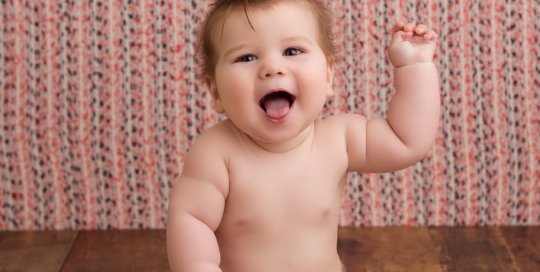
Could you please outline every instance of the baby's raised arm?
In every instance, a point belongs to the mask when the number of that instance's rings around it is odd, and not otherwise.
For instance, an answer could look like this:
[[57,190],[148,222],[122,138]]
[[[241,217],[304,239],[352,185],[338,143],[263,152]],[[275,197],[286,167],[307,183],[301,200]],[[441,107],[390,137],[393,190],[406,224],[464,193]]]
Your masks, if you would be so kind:
[[168,208],[168,217],[166,227],[167,248],[169,263],[172,271],[201,272],[221,272],[220,265],[220,253],[216,237],[214,233],[221,223],[228,191],[228,172],[224,160],[211,136],[203,134],[198,138],[189,151],[185,160],[182,174],[172,191]]
[[343,118],[346,129],[347,152],[349,161],[349,171],[366,172],[390,172],[405,168],[424,158],[435,140],[438,128],[440,112],[439,79],[437,69],[432,60],[436,47],[437,35],[433,30],[429,30],[423,25],[404,24],[398,21],[393,31],[392,41],[388,50],[388,55],[395,68],[394,81],[396,92],[390,103],[387,114],[387,118],[374,118],[368,121],[362,116],[354,114],[346,114]]

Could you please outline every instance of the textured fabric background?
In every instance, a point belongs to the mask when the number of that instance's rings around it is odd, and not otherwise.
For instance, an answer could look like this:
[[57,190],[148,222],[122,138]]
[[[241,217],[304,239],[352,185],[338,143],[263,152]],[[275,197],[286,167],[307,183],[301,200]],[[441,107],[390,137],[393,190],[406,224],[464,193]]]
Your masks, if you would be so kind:
[[[193,53],[198,24],[208,7],[201,1],[144,1],[120,0],[88,1],[0,0],[0,230],[165,228],[168,197],[182,170],[183,161],[192,142],[205,130],[225,118],[216,114],[206,88],[195,79]],[[328,101],[320,117],[347,112],[361,113],[369,118],[384,116],[393,93],[393,69],[385,54],[395,20],[425,24],[439,33],[439,45],[434,61],[440,73],[442,108],[438,137],[432,149],[423,161],[402,171],[384,174],[351,173],[343,195],[341,226],[422,225],[539,225],[540,217],[540,82],[540,0],[493,0],[457,1],[453,0],[327,1],[336,15],[335,30],[341,49],[335,80],[336,96]]]

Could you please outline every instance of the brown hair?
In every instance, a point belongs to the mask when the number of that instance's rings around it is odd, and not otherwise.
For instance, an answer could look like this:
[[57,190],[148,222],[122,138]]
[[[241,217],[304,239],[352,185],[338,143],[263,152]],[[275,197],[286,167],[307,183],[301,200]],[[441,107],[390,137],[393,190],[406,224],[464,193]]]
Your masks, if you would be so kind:
[[234,11],[242,7],[251,26],[254,30],[246,10],[251,9],[268,9],[275,5],[286,1],[295,3],[302,2],[306,4],[312,11],[318,23],[319,29],[319,44],[328,61],[333,60],[335,61],[338,50],[332,35],[331,22],[332,16],[336,17],[324,4],[321,0],[249,0],[217,0],[210,6],[213,6],[207,14],[201,25],[197,41],[196,50],[194,57],[196,61],[200,59],[200,79],[204,79],[205,77],[214,78],[215,67],[217,60],[217,51],[212,36],[214,30],[218,22],[222,21],[221,30],[221,35],[223,32],[224,20],[230,11]]

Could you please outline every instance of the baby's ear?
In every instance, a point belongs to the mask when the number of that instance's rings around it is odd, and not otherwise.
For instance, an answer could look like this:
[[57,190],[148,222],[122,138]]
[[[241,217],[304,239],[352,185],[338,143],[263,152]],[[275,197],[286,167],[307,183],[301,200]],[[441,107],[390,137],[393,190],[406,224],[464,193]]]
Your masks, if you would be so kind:
[[334,75],[334,62],[335,64],[334,58],[329,58],[327,62],[328,67],[327,76],[327,97],[332,97],[334,96],[334,92],[332,86],[333,79]]
[[215,109],[218,114],[220,114],[224,113],[224,110],[221,99],[218,92],[217,87],[215,80],[208,77],[205,77],[205,81],[206,85],[209,90],[215,105]]

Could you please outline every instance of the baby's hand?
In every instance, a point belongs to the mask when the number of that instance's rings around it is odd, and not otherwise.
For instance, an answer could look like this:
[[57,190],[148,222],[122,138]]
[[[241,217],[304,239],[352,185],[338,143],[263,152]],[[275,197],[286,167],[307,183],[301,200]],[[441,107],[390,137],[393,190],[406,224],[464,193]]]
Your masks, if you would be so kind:
[[392,32],[392,40],[388,49],[388,56],[394,67],[399,68],[399,67],[418,63],[431,62],[435,51],[438,37],[435,31],[431,30],[428,31],[426,26],[422,24],[415,25],[411,23],[405,24],[402,22],[397,22]]

